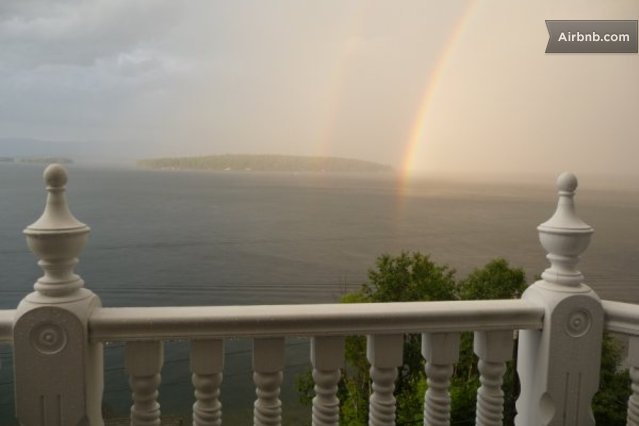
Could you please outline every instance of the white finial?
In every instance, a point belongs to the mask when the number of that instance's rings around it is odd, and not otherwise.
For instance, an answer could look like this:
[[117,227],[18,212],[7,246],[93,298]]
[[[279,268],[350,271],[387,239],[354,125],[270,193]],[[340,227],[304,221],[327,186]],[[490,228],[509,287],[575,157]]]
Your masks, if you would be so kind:
[[563,172],[557,179],[556,183],[557,189],[561,192],[566,192],[573,193],[576,189],[578,185],[578,181],[575,175],[568,172]]
[[551,264],[550,268],[546,269],[542,275],[543,280],[549,283],[566,286],[577,286],[583,282],[583,275],[575,268],[580,256],[589,244],[591,236],[594,231],[592,227],[587,224],[577,216],[574,201],[574,197],[578,182],[574,174],[565,172],[560,175],[557,180],[557,185],[559,197],[557,208],[554,214],[549,220],[538,226],[540,242],[548,254],[547,257]]
[[54,163],[48,166],[44,171],[43,176],[48,188],[62,188],[67,184],[68,178],[67,173],[63,166]]
[[77,261],[77,257],[86,242],[90,228],[75,218],[69,210],[64,193],[67,180],[67,172],[60,164],[51,164],[45,170],[43,176],[47,186],[48,195],[44,211],[40,218],[24,230],[28,245],[34,254],[41,259],[38,263],[44,271],[45,275],[38,280],[34,287],[36,291],[45,296],[56,297],[67,296],[83,286],[84,282],[79,276],[73,273],[73,268]]
[[56,164],[51,164],[45,169],[43,176],[47,187],[48,194],[44,212],[39,219],[28,227],[26,231],[59,232],[63,230],[67,231],[72,230],[89,229],[86,225],[78,221],[71,213],[68,207],[64,193],[67,180],[67,173],[63,166]]

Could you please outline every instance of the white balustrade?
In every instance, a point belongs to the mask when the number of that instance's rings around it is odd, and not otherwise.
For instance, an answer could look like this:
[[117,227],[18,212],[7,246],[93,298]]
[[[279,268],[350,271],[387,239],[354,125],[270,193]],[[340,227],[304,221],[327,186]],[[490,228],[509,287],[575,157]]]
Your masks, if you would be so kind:
[[370,364],[370,375],[372,382],[372,392],[369,399],[369,426],[395,425],[396,401],[394,396],[395,382],[398,373],[396,369],[403,364],[403,354],[404,334],[381,334],[379,335],[368,335],[367,340],[367,358]]
[[253,379],[256,386],[256,392],[257,398],[254,404],[254,426],[277,426],[281,424],[282,415],[281,402],[279,398],[281,384],[283,379],[284,357],[285,340],[282,336],[272,338],[257,338],[253,340]]
[[222,406],[219,399],[220,395],[220,386],[222,382],[224,362],[224,341],[221,339],[210,339],[206,340],[195,340],[191,342],[191,351],[190,356],[192,375],[192,382],[195,389],[195,395],[196,401],[193,406],[193,426],[220,426],[222,423]]
[[458,361],[459,353],[460,337],[459,333],[423,333],[422,338],[422,355],[426,361],[425,370],[427,381],[427,389],[424,400],[424,426],[442,426],[450,424],[450,407],[451,403],[449,391],[451,377],[453,372],[454,364]]
[[163,363],[163,346],[161,341],[135,341],[126,343],[125,352],[125,368],[129,376],[129,382],[132,393],[133,404],[131,408],[131,426],[160,426],[160,405],[158,401],[158,389],[161,379],[160,373]]
[[502,389],[503,377],[506,371],[506,362],[512,358],[513,344],[513,330],[483,332],[474,332],[474,352],[479,357],[478,367],[481,385],[477,392],[476,421],[476,426],[501,426],[503,418],[504,394]]
[[479,358],[480,386],[478,390],[476,421],[477,425],[501,425],[503,414],[502,378],[513,348],[512,330],[519,330],[518,363],[521,391],[517,404],[516,426],[559,425],[594,425],[590,401],[597,389],[603,326],[611,331],[630,335],[628,360],[632,382],[632,395],[628,402],[628,424],[639,426],[639,310],[636,305],[601,300],[584,282],[576,266],[594,230],[576,215],[574,200],[577,179],[568,173],[558,178],[559,200],[554,216],[537,228],[550,265],[539,280],[528,288],[520,300],[210,307],[102,308],[99,297],[84,287],[84,282],[73,270],[90,229],[71,214],[65,200],[66,171],[59,165],[49,166],[44,173],[48,194],[43,216],[25,229],[28,245],[38,258],[44,274],[15,310],[0,310],[0,341],[13,343],[15,372],[16,414],[20,423],[28,426],[48,424],[102,426],[103,342],[126,341],[125,361],[133,396],[131,425],[160,425],[160,409],[157,399],[163,361],[162,340],[190,339],[192,379],[195,390],[193,424],[199,426],[221,425],[220,393],[224,360],[223,338],[233,337],[253,338],[253,367],[257,398],[254,404],[254,425],[275,426],[282,423],[282,405],[279,398],[284,364],[285,336],[312,336],[311,355],[315,385],[312,420],[314,426],[339,424],[337,389],[344,356],[344,336],[367,335],[367,357],[371,365],[372,392],[369,403],[369,425],[395,425],[395,383],[402,358],[404,334],[421,333],[428,387],[424,400],[424,424],[433,426],[450,424],[450,379],[459,354],[459,338],[462,331],[475,331],[474,349]]
[[340,369],[343,367],[344,361],[345,340],[343,336],[322,336],[311,338],[311,361],[313,368],[312,377],[313,375],[315,396],[312,402],[312,426],[335,426],[339,424],[339,400],[337,396],[338,385],[341,375]]

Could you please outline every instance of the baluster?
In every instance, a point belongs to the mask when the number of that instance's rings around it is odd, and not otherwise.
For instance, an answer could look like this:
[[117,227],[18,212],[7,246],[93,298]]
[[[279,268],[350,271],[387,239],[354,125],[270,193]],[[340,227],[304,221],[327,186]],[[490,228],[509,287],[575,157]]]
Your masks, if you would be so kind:
[[453,364],[458,361],[460,333],[423,333],[422,338],[422,354],[426,361],[425,369],[428,388],[425,395],[424,408],[424,425],[431,426],[439,426],[450,425],[450,397],[449,393],[450,381],[453,371]]
[[512,358],[513,342],[513,330],[504,330],[506,331],[474,332],[474,351],[479,358],[478,366],[481,385],[477,392],[476,421],[476,426],[502,426],[503,415],[504,395],[502,388],[503,378],[506,371],[506,361]]
[[629,338],[628,357],[627,361],[630,366],[629,373],[630,371],[631,385],[632,393],[628,401],[627,418],[627,426],[639,426],[639,336],[632,336]]
[[280,387],[283,377],[282,371],[284,367],[284,348],[285,340],[282,336],[273,338],[255,338],[253,341],[253,379],[256,386],[256,392],[257,398],[254,404],[254,426],[279,426],[281,423],[281,402],[279,398],[280,391]]
[[370,374],[372,381],[372,393],[369,400],[369,426],[375,426],[395,425],[396,400],[393,394],[397,375],[397,368],[403,364],[403,349],[404,337],[401,333],[391,335],[369,335],[367,339],[367,358],[371,365]]
[[338,383],[341,375],[339,369],[343,367],[344,359],[344,337],[340,336],[324,336],[322,337],[313,337],[311,341],[311,360],[313,367],[314,390],[316,395],[313,399],[312,418],[312,425],[315,426],[339,425],[339,400],[337,396]]
[[131,408],[131,426],[160,426],[160,406],[157,400],[158,394],[157,390],[161,380],[160,374],[163,363],[163,346],[161,341],[141,341],[137,342],[127,342],[125,349],[125,368],[130,377],[129,382],[132,392],[133,404]]
[[192,375],[192,382],[195,389],[195,393],[196,401],[193,405],[193,426],[220,426],[222,423],[222,406],[219,400],[221,382],[223,377],[224,355],[224,341],[221,339],[211,339],[209,340],[195,340],[191,342],[191,352],[190,356]]

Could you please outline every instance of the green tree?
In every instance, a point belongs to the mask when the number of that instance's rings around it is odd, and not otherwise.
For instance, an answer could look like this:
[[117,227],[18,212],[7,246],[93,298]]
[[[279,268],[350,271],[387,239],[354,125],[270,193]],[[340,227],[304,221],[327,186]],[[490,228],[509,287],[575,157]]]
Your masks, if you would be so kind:
[[446,265],[438,265],[431,261],[427,254],[402,252],[399,256],[381,255],[376,261],[376,268],[368,271],[369,284],[364,284],[358,293],[367,301],[374,302],[427,301],[457,300],[456,292],[455,271]]
[[621,345],[617,340],[605,332],[603,339],[599,391],[594,396],[592,405],[595,418],[597,424],[619,426],[626,425],[627,403],[630,393],[630,379],[627,369],[620,368],[622,355]]
[[[427,254],[402,252],[399,256],[381,255],[376,261],[375,268],[369,270],[368,281],[358,291],[347,294],[342,298],[342,303],[359,303],[405,301],[470,300],[505,299],[520,297],[526,287],[525,274],[521,268],[512,268],[505,259],[496,259],[473,271],[465,278],[459,281],[455,280],[455,270],[433,262]],[[366,359],[366,342],[364,336],[346,338],[346,364],[338,390],[341,406],[341,425],[359,425],[367,423],[370,386],[369,365]],[[621,353],[614,340],[606,336],[604,340],[602,360],[601,387],[593,402],[593,408],[598,424],[615,425],[625,424],[625,406],[629,390],[627,371],[618,370]],[[419,335],[406,335],[404,343],[404,365],[399,369],[395,393],[397,400],[397,424],[420,424],[423,417],[423,398],[426,388],[426,382]],[[479,386],[477,359],[473,352],[472,333],[463,333],[460,347],[460,357],[451,380],[452,424],[461,425],[474,425],[476,391]],[[519,390],[514,361],[507,363],[503,387],[505,396],[504,423],[512,425],[515,413],[515,403]],[[302,402],[310,404],[313,396],[313,381],[310,372],[298,377],[298,386]]]
[[526,288],[526,280],[524,271],[520,268],[511,268],[506,260],[502,258],[498,258],[489,262],[482,268],[476,269],[472,272],[464,279],[460,281],[458,288],[460,299],[465,300],[511,299],[514,298],[519,298]]
[[[464,279],[458,283],[458,292],[461,300],[471,300],[510,299],[520,297],[526,287],[526,280],[524,271],[520,268],[511,268],[507,261],[501,257],[491,261],[481,268],[474,270]],[[453,402],[452,419],[460,424],[474,424],[476,391],[479,386],[479,381],[477,367],[477,358],[473,350],[473,333],[463,333],[460,345],[460,357],[456,369],[456,373],[451,382],[451,398]],[[504,424],[513,424],[515,411],[515,403],[519,388],[514,361],[516,357],[512,356],[514,360],[507,362],[507,370],[503,378],[504,402]]]
[[[444,265],[438,265],[431,261],[429,256],[418,253],[402,253],[398,256],[382,255],[376,261],[376,268],[369,270],[368,283],[363,285],[358,292],[347,294],[341,301],[345,303],[378,302],[457,300],[456,292],[455,271]],[[348,366],[344,373],[342,393],[339,398],[344,400],[342,418],[343,424],[365,424],[368,416],[368,399],[371,390],[370,385],[369,366],[365,356],[366,350],[365,337],[348,337],[346,344],[346,358]],[[424,365],[420,350],[421,340],[419,335],[406,335],[404,345],[404,366],[399,369],[396,384],[397,412],[397,423],[402,424],[409,424],[421,419],[425,382]]]

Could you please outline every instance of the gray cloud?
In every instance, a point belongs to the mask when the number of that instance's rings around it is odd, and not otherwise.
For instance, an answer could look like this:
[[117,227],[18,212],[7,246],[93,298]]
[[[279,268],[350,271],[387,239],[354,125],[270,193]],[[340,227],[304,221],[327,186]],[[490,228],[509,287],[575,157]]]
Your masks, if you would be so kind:
[[[411,136],[421,122],[425,129],[413,162],[417,170],[484,171],[553,170],[559,168],[634,171],[632,142],[639,137],[637,122],[630,116],[639,106],[639,56],[550,56],[543,53],[547,39],[544,18],[636,19],[639,6],[634,0],[607,3],[570,0],[559,4],[549,0],[533,3],[451,1],[446,3],[411,0],[401,2],[336,0],[318,2],[241,0],[232,2],[152,0],[76,0],[58,1],[6,0],[0,3],[0,136],[95,142],[96,146],[137,155],[181,155],[243,152],[340,155],[403,165]],[[418,116],[433,80],[439,83],[429,96],[428,117]]]
[[158,42],[172,28],[179,22],[182,11],[182,3],[165,0],[152,1],[144,0],[127,1],[123,0],[70,1],[62,2],[32,1],[9,1],[0,10],[0,36],[3,48],[1,54],[3,64],[22,68],[56,64],[90,66],[101,58],[116,56],[124,52]]

